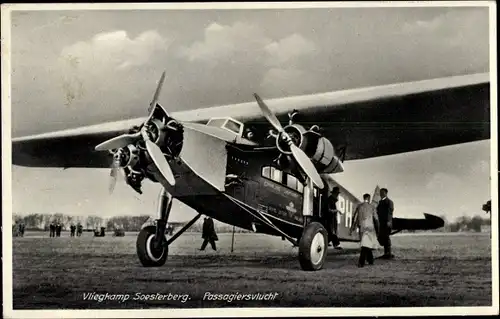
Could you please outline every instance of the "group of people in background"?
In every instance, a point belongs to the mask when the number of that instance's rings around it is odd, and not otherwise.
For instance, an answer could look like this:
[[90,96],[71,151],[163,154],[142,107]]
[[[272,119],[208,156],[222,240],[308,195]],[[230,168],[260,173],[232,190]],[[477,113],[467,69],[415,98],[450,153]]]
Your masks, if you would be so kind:
[[75,226],[73,223],[70,227],[70,237],[75,237],[75,232],[76,234],[76,236],[80,237],[82,235],[83,231],[83,226],[79,223]]
[[62,229],[62,225],[58,222],[56,223],[52,222],[49,226],[49,232],[50,230],[49,236],[52,237],[60,237]]
[[[49,237],[60,237],[61,235],[62,228],[62,224],[59,222],[56,223],[52,222],[49,226]],[[83,226],[79,223],[75,226],[73,223],[70,227],[70,237],[75,237],[75,233],[79,238],[82,235],[83,231]]]
[[13,236],[16,237],[24,237],[25,229],[25,224],[22,222],[18,223],[17,222],[14,226],[13,224]]

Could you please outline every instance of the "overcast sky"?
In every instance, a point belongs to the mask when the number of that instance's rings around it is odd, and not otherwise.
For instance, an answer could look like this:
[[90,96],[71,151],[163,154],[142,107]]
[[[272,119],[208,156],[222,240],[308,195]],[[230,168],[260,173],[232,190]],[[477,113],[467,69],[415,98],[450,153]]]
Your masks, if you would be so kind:
[[[267,98],[327,91],[489,71],[488,12],[486,8],[382,8],[348,9],[327,9],[264,10],[128,11],[73,11],[13,12],[12,20],[12,135],[19,136],[144,115],[161,72],[166,69],[167,77],[160,101],[168,110],[179,111],[211,106],[251,101],[253,91]],[[387,187],[396,207],[395,216],[420,217],[422,212],[444,214],[451,219],[460,215],[481,213],[481,205],[490,198],[490,141],[485,141],[419,152],[346,163],[346,172],[336,178],[359,197],[365,192],[371,192],[376,184]],[[36,169],[13,167],[13,212],[62,212],[76,215],[92,213],[107,216],[122,214],[154,213],[158,186],[146,184],[146,195],[139,196],[122,184],[118,185],[112,197],[107,194],[108,171],[84,169]],[[183,220],[192,216],[188,209],[174,206],[173,219]]]

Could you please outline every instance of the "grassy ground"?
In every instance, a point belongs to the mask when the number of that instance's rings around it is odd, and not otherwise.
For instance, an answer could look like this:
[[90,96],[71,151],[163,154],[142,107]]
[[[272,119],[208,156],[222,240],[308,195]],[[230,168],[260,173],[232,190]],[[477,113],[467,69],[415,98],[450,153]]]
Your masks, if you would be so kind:
[[[209,307],[330,307],[425,306],[461,306],[492,305],[491,252],[490,237],[486,234],[399,235],[393,237],[394,252],[398,258],[391,261],[376,260],[374,266],[357,269],[358,245],[350,243],[344,244],[344,251],[330,250],[324,269],[318,272],[304,272],[300,270],[297,258],[297,249],[279,238],[252,234],[235,234],[234,254],[230,252],[232,234],[220,234],[217,253],[208,248],[205,252],[196,251],[201,244],[200,234],[183,234],[170,248],[170,255],[166,265],[160,268],[142,268],[135,254],[135,234],[129,233],[124,237],[93,238],[90,232],[79,238],[69,238],[65,232],[61,238],[50,238],[44,233],[27,233],[24,238],[13,238],[13,309],[81,309],[173,307],[178,308]],[[204,298],[206,292],[250,294],[278,293],[272,300],[252,300],[215,301]],[[101,302],[84,300],[84,294],[90,293],[129,294],[130,299],[124,302],[110,300]],[[133,300],[137,294],[177,294],[188,295],[189,300],[169,300],[157,301]]]

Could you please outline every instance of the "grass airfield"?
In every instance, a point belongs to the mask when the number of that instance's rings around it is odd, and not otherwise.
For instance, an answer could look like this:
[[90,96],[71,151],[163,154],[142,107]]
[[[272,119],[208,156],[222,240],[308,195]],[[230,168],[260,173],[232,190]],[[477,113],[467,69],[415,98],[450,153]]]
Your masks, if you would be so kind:
[[[27,232],[23,238],[13,237],[13,309],[110,309],[236,307],[381,307],[492,306],[491,238],[488,233],[418,234],[401,234],[392,236],[394,261],[375,260],[375,265],[362,268],[355,267],[360,251],[357,243],[343,243],[344,251],[329,250],[324,268],[318,272],[305,272],[301,270],[297,259],[298,249],[280,238],[257,234],[235,234],[234,250],[231,254],[231,234],[219,234],[218,252],[212,251],[209,244],[205,252],[198,251],[202,241],[200,233],[185,233],[170,246],[168,262],[161,268],[145,268],[141,266],[135,252],[136,233],[128,232],[125,237],[113,237],[109,234],[102,238],[94,238],[92,233],[84,233],[82,237],[70,238],[68,232],[63,232],[60,238],[49,238],[48,232]],[[208,300],[207,293],[220,294],[260,294],[272,293],[277,297],[267,300]],[[129,295],[130,300],[85,300],[84,296],[92,293]],[[144,300],[149,294],[170,294],[188,295],[185,300]],[[381,255],[383,251],[377,250],[375,256]]]

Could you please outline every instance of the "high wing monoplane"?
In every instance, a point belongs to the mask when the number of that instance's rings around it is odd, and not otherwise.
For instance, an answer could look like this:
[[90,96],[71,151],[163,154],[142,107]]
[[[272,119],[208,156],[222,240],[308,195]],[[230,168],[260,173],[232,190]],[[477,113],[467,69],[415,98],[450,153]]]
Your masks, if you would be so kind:
[[[13,139],[13,165],[36,167],[60,167],[111,168],[110,191],[114,187],[118,174],[123,174],[128,185],[140,193],[142,180],[147,179],[162,184],[156,224],[144,226],[137,238],[137,254],[143,266],[162,266],[167,258],[169,245],[203,214],[229,224],[256,232],[284,237],[299,248],[299,261],[303,270],[317,270],[323,267],[329,239],[321,219],[330,187],[336,184],[331,176],[344,171],[343,161],[369,158],[481,140],[490,138],[490,86],[488,74],[475,74],[325,93],[266,100],[255,93],[252,102],[173,113],[158,102],[165,77],[163,73],[145,118],[113,122]],[[167,236],[166,230],[173,197],[200,213],[171,237]],[[340,198],[340,209],[344,211],[340,218],[339,240],[358,241],[358,236],[348,234],[356,198],[351,194]],[[421,220],[398,219],[394,221],[396,231],[407,229],[428,229],[442,226],[442,220],[431,215]]]

